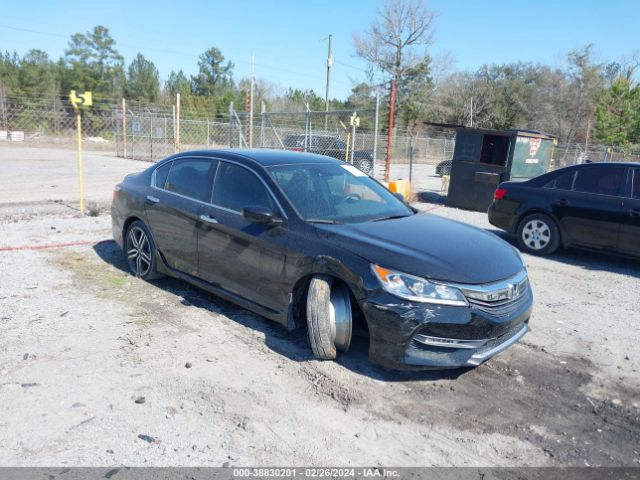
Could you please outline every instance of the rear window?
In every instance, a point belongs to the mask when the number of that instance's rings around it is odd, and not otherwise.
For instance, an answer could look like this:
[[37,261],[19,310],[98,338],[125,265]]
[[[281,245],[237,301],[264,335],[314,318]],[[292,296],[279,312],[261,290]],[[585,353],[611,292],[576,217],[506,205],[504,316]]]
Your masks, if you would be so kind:
[[619,196],[625,180],[625,167],[602,166],[586,168],[577,171],[573,189],[580,192],[597,194],[615,196]]
[[156,169],[155,174],[155,181],[154,186],[161,189],[165,188],[166,181],[172,164],[172,162],[168,162]]
[[548,188],[563,190],[571,190],[573,185],[574,175],[575,177],[575,171],[571,171],[561,175],[557,177],[548,183],[543,187]]
[[165,189],[187,197],[195,199],[203,202],[208,200],[210,183],[210,170],[214,162],[207,159],[185,159],[174,161],[169,172],[166,183]]

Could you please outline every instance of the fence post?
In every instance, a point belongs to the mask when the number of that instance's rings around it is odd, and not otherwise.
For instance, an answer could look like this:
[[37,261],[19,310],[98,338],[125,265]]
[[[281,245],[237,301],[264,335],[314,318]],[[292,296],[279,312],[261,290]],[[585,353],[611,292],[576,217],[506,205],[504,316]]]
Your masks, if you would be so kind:
[[179,152],[181,147],[180,142],[180,93],[177,93],[176,96],[176,148]]
[[127,149],[126,128],[126,102],[125,98],[122,98],[122,121],[123,143],[123,157],[127,159]]
[[264,148],[264,129],[266,109],[266,105],[264,101],[262,101],[261,104],[261,120],[260,141],[260,146]]
[[375,113],[374,126],[374,131],[373,154],[373,167],[374,169],[377,157],[378,130],[379,128],[379,103],[380,99],[379,92],[377,92],[376,95]]
[[174,149],[174,153],[177,153],[176,134],[176,108],[174,104],[172,107],[172,121],[173,137]]
[[152,163],[153,161],[153,138],[154,134],[153,127],[153,117],[151,114],[149,117],[149,129],[150,133],[149,137],[150,145],[150,156]]
[[233,149],[233,127],[232,123],[233,113],[233,102],[231,102],[230,101],[228,115],[229,113],[229,147]]
[[208,118],[207,120],[207,149],[211,148],[210,147],[210,123]]

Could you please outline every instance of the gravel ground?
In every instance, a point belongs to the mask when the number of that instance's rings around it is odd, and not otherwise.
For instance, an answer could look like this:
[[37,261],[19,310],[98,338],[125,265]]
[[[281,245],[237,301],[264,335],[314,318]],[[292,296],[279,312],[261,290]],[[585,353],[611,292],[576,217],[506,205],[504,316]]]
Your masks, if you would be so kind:
[[[2,147],[0,165],[7,174],[0,179],[0,267],[3,273],[0,311],[0,466],[334,465],[421,465],[456,466],[575,465],[638,466],[640,462],[640,335],[637,329],[640,263],[571,250],[548,258],[525,256],[535,293],[533,331],[520,343],[478,368],[449,372],[405,373],[383,370],[366,362],[366,339],[357,339],[352,349],[337,362],[316,362],[302,333],[292,333],[249,312],[174,279],[146,283],[128,274],[121,254],[110,237],[110,216],[80,217],[71,209],[46,201],[59,198],[74,208],[73,152],[22,149],[20,154]],[[109,203],[112,186],[125,174],[148,165],[96,154],[87,159],[87,177],[95,203]],[[414,174],[421,193],[417,208],[492,230],[483,214],[447,208],[440,203],[440,179],[430,176],[432,167],[419,167]],[[39,249],[50,244],[71,244],[76,246]],[[394,176],[407,174],[399,167]]]

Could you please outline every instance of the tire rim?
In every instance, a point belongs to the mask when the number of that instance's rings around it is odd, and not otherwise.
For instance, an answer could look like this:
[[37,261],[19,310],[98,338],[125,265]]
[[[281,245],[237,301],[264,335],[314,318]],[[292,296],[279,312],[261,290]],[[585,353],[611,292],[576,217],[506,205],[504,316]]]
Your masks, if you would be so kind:
[[521,236],[525,245],[532,250],[536,250],[536,251],[544,249],[551,241],[551,230],[548,224],[541,220],[535,219],[537,220],[531,220],[524,225]]
[[360,161],[360,168],[362,172],[369,174],[372,168],[372,163],[370,160],[366,159]]
[[352,330],[352,320],[350,300],[348,290],[342,285],[335,285],[331,288],[330,299],[330,317],[332,334],[335,347],[340,351],[346,351],[350,345]]
[[142,277],[149,273],[152,261],[151,258],[151,247],[148,236],[142,228],[136,226],[131,228],[128,235],[129,239],[129,247],[127,251],[127,258],[131,270],[137,277]]

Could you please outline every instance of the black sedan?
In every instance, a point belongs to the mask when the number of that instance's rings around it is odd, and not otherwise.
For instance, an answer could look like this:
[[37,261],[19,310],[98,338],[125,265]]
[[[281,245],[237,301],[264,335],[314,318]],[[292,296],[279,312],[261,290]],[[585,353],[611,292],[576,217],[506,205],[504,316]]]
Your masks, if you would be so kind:
[[354,328],[369,332],[369,360],[389,367],[448,368],[477,365],[514,343],[529,330],[532,296],[525,267],[517,250],[491,233],[433,215],[418,213],[376,181],[346,162],[314,154],[264,150],[191,151],[174,155],[140,173],[128,176],[115,188],[112,212],[114,238],[123,249],[132,273],[149,281],[163,274],[182,279],[288,327],[307,326],[310,344],[317,359],[332,359],[349,348]]
[[494,195],[494,200],[488,211],[490,223],[516,236],[519,245],[523,251],[540,255],[551,254],[560,247],[576,247],[613,252],[631,256],[640,256],[640,165],[632,163],[591,163],[572,166],[554,171],[524,182],[506,182],[499,185]]

